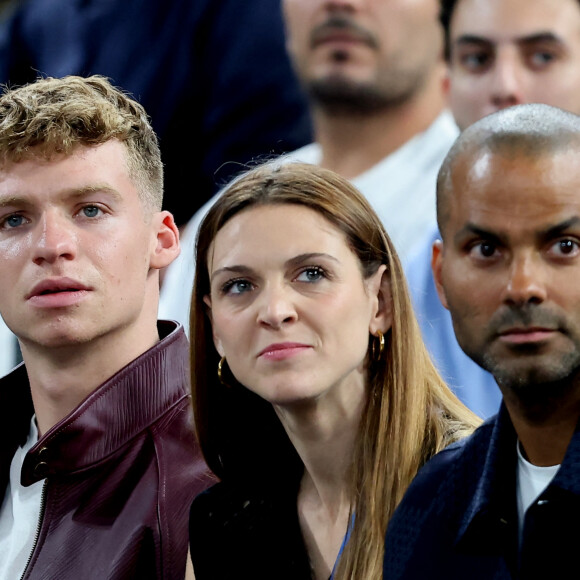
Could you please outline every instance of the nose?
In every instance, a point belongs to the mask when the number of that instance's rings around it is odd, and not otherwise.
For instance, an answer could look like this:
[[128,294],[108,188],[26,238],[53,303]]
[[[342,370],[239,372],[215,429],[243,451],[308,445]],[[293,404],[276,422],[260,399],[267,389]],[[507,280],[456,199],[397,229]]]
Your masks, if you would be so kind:
[[522,67],[517,54],[512,51],[497,52],[491,79],[490,78],[491,100],[493,105],[497,110],[524,103],[524,96],[522,84]]
[[258,322],[260,325],[274,329],[279,329],[283,326],[297,319],[297,312],[291,294],[291,289],[282,284],[270,284],[262,291],[258,301]]
[[45,263],[53,263],[61,259],[69,260],[73,259],[76,253],[76,238],[72,228],[72,224],[64,216],[60,216],[56,211],[47,211],[42,217],[37,225],[37,238],[35,241],[33,262],[38,265]]
[[541,258],[531,255],[514,257],[510,266],[509,277],[505,290],[504,302],[511,305],[521,305],[527,303],[539,304],[545,301],[547,296],[545,281],[545,275],[539,262]]

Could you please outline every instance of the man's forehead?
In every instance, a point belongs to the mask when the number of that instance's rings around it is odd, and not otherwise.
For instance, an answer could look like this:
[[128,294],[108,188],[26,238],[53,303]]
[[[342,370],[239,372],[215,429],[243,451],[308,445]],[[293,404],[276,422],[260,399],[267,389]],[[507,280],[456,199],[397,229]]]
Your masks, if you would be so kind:
[[536,39],[552,37],[563,42],[569,39],[575,27],[580,27],[580,2],[576,0],[458,0],[450,22],[450,33],[453,44],[463,36],[479,37],[495,43],[504,42],[532,42]]
[[101,145],[76,147],[69,153],[46,154],[41,150],[30,151],[26,156],[15,159],[7,157],[0,162],[0,196],[6,198],[7,196],[22,197],[41,194],[69,198],[78,198],[96,193],[107,194],[118,199],[134,188],[124,154],[124,146],[117,142],[107,142]]
[[576,212],[580,205],[580,147],[536,154],[524,150],[511,150],[509,155],[492,150],[467,153],[458,158],[451,171],[448,195],[449,210],[462,219],[468,219],[467,213],[484,217],[502,216],[540,220],[543,214],[559,215],[569,211]]

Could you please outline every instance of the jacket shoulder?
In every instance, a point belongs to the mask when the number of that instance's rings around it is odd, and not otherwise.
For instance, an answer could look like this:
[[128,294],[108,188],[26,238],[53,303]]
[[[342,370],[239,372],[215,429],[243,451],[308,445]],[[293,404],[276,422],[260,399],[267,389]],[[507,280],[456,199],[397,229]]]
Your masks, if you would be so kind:
[[[448,497],[455,502],[457,500],[459,488],[464,492],[476,484],[482,471],[494,424],[493,419],[483,424],[470,436],[452,444],[434,456],[421,468],[409,487],[401,504],[406,505],[414,504],[425,507],[434,502],[439,503]],[[466,494],[460,492],[459,497]]]
[[459,527],[474,494],[483,470],[494,421],[489,421],[481,426],[469,437],[453,444],[437,454],[423,466],[409,487],[388,525],[385,542],[384,579],[415,578],[408,570],[417,571],[428,562],[437,562],[455,544]]

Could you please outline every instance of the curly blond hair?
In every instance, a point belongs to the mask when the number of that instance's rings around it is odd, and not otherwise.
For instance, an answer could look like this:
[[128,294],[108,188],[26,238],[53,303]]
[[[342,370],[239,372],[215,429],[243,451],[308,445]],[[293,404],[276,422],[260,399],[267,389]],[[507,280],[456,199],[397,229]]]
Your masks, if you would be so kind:
[[114,87],[105,77],[96,75],[86,78],[75,76],[68,76],[61,78],[40,78],[30,84],[14,89],[6,88],[0,98],[0,163],[17,162],[36,157],[50,159],[58,155],[70,155],[78,146],[97,146],[115,138],[124,144],[127,152],[126,160],[129,173],[137,188],[145,207],[155,210],[161,209],[163,194],[163,170],[157,137],[152,128],[144,108],[120,89]]

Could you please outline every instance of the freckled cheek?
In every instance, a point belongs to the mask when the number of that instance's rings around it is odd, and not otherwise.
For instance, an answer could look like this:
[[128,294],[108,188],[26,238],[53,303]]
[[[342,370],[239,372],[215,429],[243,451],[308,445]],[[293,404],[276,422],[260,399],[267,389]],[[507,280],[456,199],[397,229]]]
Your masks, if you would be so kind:
[[0,277],[2,280],[0,287],[0,297],[3,301],[10,298],[14,295],[12,291],[20,285],[20,292],[28,291],[29,278],[28,273],[31,263],[30,241],[25,238],[18,241],[11,241],[11,243],[6,243],[0,244]]
[[31,240],[29,235],[21,238],[0,244],[0,252],[3,261],[9,260],[13,261],[14,260],[23,259],[28,256],[31,248]]
[[143,285],[143,281],[149,270],[149,255],[143,251],[144,245],[136,246],[130,246],[127,244],[111,243],[109,244],[95,244],[95,250],[92,254],[91,259],[93,266],[102,273],[103,277],[107,278],[118,287],[132,285],[139,288]]

